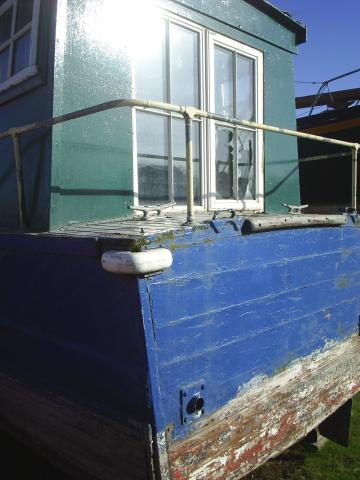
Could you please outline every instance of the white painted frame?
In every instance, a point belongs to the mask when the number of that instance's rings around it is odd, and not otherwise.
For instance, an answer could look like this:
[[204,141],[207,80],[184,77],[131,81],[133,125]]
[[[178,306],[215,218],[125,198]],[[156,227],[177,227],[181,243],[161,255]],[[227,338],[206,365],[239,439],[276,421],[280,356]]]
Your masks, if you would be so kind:
[[[210,153],[208,186],[209,198],[209,209],[226,208],[233,208],[239,210],[249,210],[264,211],[264,162],[263,131],[249,128],[238,127],[236,128],[255,132],[256,153],[255,162],[255,200],[236,200],[232,199],[226,200],[217,199],[216,194],[215,133],[216,126],[222,123],[211,120],[208,123],[208,146]],[[242,43],[214,32],[208,32],[208,65],[209,69],[208,74],[208,104],[211,112],[215,112],[215,97],[214,93],[215,89],[214,80],[215,73],[214,64],[214,50],[215,46],[219,46],[231,51],[255,60],[255,89],[254,93],[256,120],[257,123],[263,123],[263,84],[264,80],[263,69],[263,53]],[[223,126],[230,127],[229,123]]]
[[[205,28],[185,19],[181,18],[174,14],[165,11],[158,7],[154,8],[158,8],[160,18],[164,20],[196,32],[199,39],[199,96],[200,110],[206,105],[206,70],[204,67],[206,61]],[[206,145],[207,141],[206,126],[204,119],[199,119],[200,129],[200,150],[201,172],[200,176],[201,190],[201,198],[200,205],[195,205],[194,209],[200,211],[207,207],[207,202],[208,196],[206,187],[207,185]],[[174,113],[170,115],[168,112],[162,112],[156,110],[137,108],[133,108],[132,118],[133,164],[134,206],[139,205],[138,194],[139,189],[138,186],[137,137],[136,116],[136,111],[147,111],[157,115],[177,117],[183,120],[183,116]],[[136,78],[135,65],[132,58],[131,68],[132,66],[132,96],[136,97]],[[175,205],[172,209],[178,211],[182,211],[186,209],[186,205]],[[184,146],[185,144],[185,135],[184,137]]]
[[[9,8],[13,8],[13,12],[10,39],[0,45],[0,53],[9,47],[9,56],[10,60],[8,66],[7,79],[0,84],[0,93],[14,86],[19,84],[32,77],[38,74],[37,61],[38,34],[39,26],[40,6],[41,0],[34,0],[32,20],[17,32],[15,32],[16,21],[18,4],[18,0],[7,0],[0,8],[0,18]],[[31,32],[30,49],[28,67],[27,67],[14,75],[11,75],[12,68],[14,57],[14,45],[15,41],[30,31]]]
[[[264,80],[263,69],[263,52],[262,52],[233,39],[211,31],[188,20],[171,13],[159,9],[160,18],[197,32],[199,36],[199,66],[200,108],[214,112],[215,108],[214,101],[214,46],[219,45],[238,53],[249,57],[255,60],[255,78],[256,86],[254,94],[256,118],[257,123],[263,123],[263,84]],[[264,135],[262,130],[248,129],[255,131],[256,145],[256,167],[255,185],[256,195],[254,200],[216,200],[215,155],[215,125],[221,123],[202,119],[200,130],[201,142],[200,146],[201,170],[201,206],[195,206],[195,210],[212,210],[222,208],[233,208],[239,210],[264,211]],[[134,108],[132,114],[133,170],[134,205],[139,205],[138,196],[138,177],[137,146],[136,112],[144,109]],[[135,65],[132,60],[132,95],[136,97]],[[186,210],[186,205],[172,207],[175,210]],[[155,111],[153,113],[168,116],[170,113]]]

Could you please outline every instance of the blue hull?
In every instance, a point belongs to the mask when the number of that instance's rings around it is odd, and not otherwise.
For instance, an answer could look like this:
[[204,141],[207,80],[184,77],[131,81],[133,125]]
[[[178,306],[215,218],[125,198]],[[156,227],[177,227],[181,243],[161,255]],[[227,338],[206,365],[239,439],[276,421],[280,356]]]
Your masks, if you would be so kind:
[[[174,258],[173,267],[161,275],[140,281],[141,300],[146,314],[146,337],[153,351],[151,377],[161,393],[157,412],[158,429],[165,429],[169,423],[175,424],[174,435],[179,438],[187,434],[189,424],[181,425],[178,392],[187,387],[196,391],[204,384],[206,391],[206,413],[212,413],[234,398],[244,385],[254,378],[268,377],[285,369],[294,361],[358,333],[360,313],[360,231],[350,219],[346,227],[298,229],[265,232],[244,236],[231,222],[222,224],[216,234],[211,227],[201,232],[186,232],[172,241],[159,243],[172,249]],[[145,308],[149,302],[152,309]]]
[[[88,472],[99,478],[179,478],[164,465],[167,450],[195,433],[205,419],[215,414],[243,392],[288,369],[298,360],[325,351],[358,334],[360,310],[360,231],[355,217],[349,217],[346,226],[276,230],[247,235],[241,233],[242,220],[208,223],[194,229],[184,228],[173,234],[150,236],[147,249],[160,246],[170,249],[173,255],[173,266],[162,273],[141,278],[107,273],[102,268],[100,259],[104,250],[116,247],[116,241],[102,241],[96,237],[80,238],[51,235],[1,235],[0,240],[0,264],[3,277],[0,299],[0,361],[2,375],[47,398],[63,399],[79,409],[116,423],[129,443],[121,439],[121,446],[110,442],[113,453],[106,456],[106,466],[87,465]],[[201,408],[191,409],[188,403],[194,396],[201,399]],[[130,455],[133,450],[138,450],[137,469],[131,466]],[[121,463],[116,458],[119,447],[122,451]],[[35,424],[30,434],[37,437]]]

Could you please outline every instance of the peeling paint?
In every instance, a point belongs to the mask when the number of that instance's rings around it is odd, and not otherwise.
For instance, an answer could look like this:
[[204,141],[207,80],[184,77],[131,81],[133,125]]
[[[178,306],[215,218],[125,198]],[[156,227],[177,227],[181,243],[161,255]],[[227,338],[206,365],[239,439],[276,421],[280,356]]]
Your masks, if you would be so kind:
[[304,436],[360,390],[360,337],[353,337],[339,344],[334,344],[326,351],[321,351],[293,364],[286,372],[282,372],[272,378],[256,378],[239,391],[238,396],[213,415],[200,421],[195,430],[186,440],[168,442],[168,452],[171,478],[182,478],[192,480],[234,480],[242,477]]

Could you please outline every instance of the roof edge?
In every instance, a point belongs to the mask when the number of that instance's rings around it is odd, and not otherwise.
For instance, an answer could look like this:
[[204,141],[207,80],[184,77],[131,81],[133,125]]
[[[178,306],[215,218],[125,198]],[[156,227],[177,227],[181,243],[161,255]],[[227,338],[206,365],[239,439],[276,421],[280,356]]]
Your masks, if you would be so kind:
[[271,4],[266,0],[244,0],[246,2],[268,15],[288,29],[294,33],[295,33],[295,41],[296,45],[298,45],[306,42],[307,38],[307,31],[306,27],[299,22],[295,20],[290,16]]

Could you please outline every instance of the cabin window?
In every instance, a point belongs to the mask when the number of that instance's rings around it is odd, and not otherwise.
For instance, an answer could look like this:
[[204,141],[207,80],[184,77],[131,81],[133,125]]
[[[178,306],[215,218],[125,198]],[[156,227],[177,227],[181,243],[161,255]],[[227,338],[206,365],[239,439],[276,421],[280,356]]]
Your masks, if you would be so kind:
[[[211,188],[215,194],[212,203],[220,206],[229,204],[244,209],[263,209],[263,184],[262,149],[263,137],[262,132],[254,129],[234,126],[220,122],[212,122],[211,129],[211,140],[213,161],[212,165]],[[210,34],[210,86],[211,92],[210,109],[217,114],[254,122],[262,123],[263,119],[262,92],[263,88],[262,61],[262,54],[257,50],[217,34]]]
[[37,40],[39,16],[40,4],[40,0],[0,0],[0,93],[17,84],[37,74],[36,61]]
[[[136,96],[176,104],[200,106],[201,89],[200,84],[200,31],[167,19],[163,19],[156,27],[155,41],[146,56],[136,63]],[[137,156],[138,200],[139,204],[150,204],[174,202],[178,205],[186,205],[186,186],[185,127],[181,116],[144,111],[137,111]],[[201,173],[200,146],[201,122],[197,120],[194,124],[194,194],[196,204],[201,205]]]
[[[154,37],[146,53],[135,61],[135,97],[199,107],[222,115],[262,123],[262,52],[220,35],[209,32],[190,23],[171,18],[163,18],[154,29]],[[262,132],[213,121],[199,120],[194,122],[194,192],[196,205],[207,208],[226,206],[242,209],[263,210]],[[135,145],[137,164],[135,179],[138,194],[136,201],[140,204],[150,204],[174,202],[179,206],[186,204],[185,126],[182,117],[173,114],[145,111],[136,109],[136,140]]]

